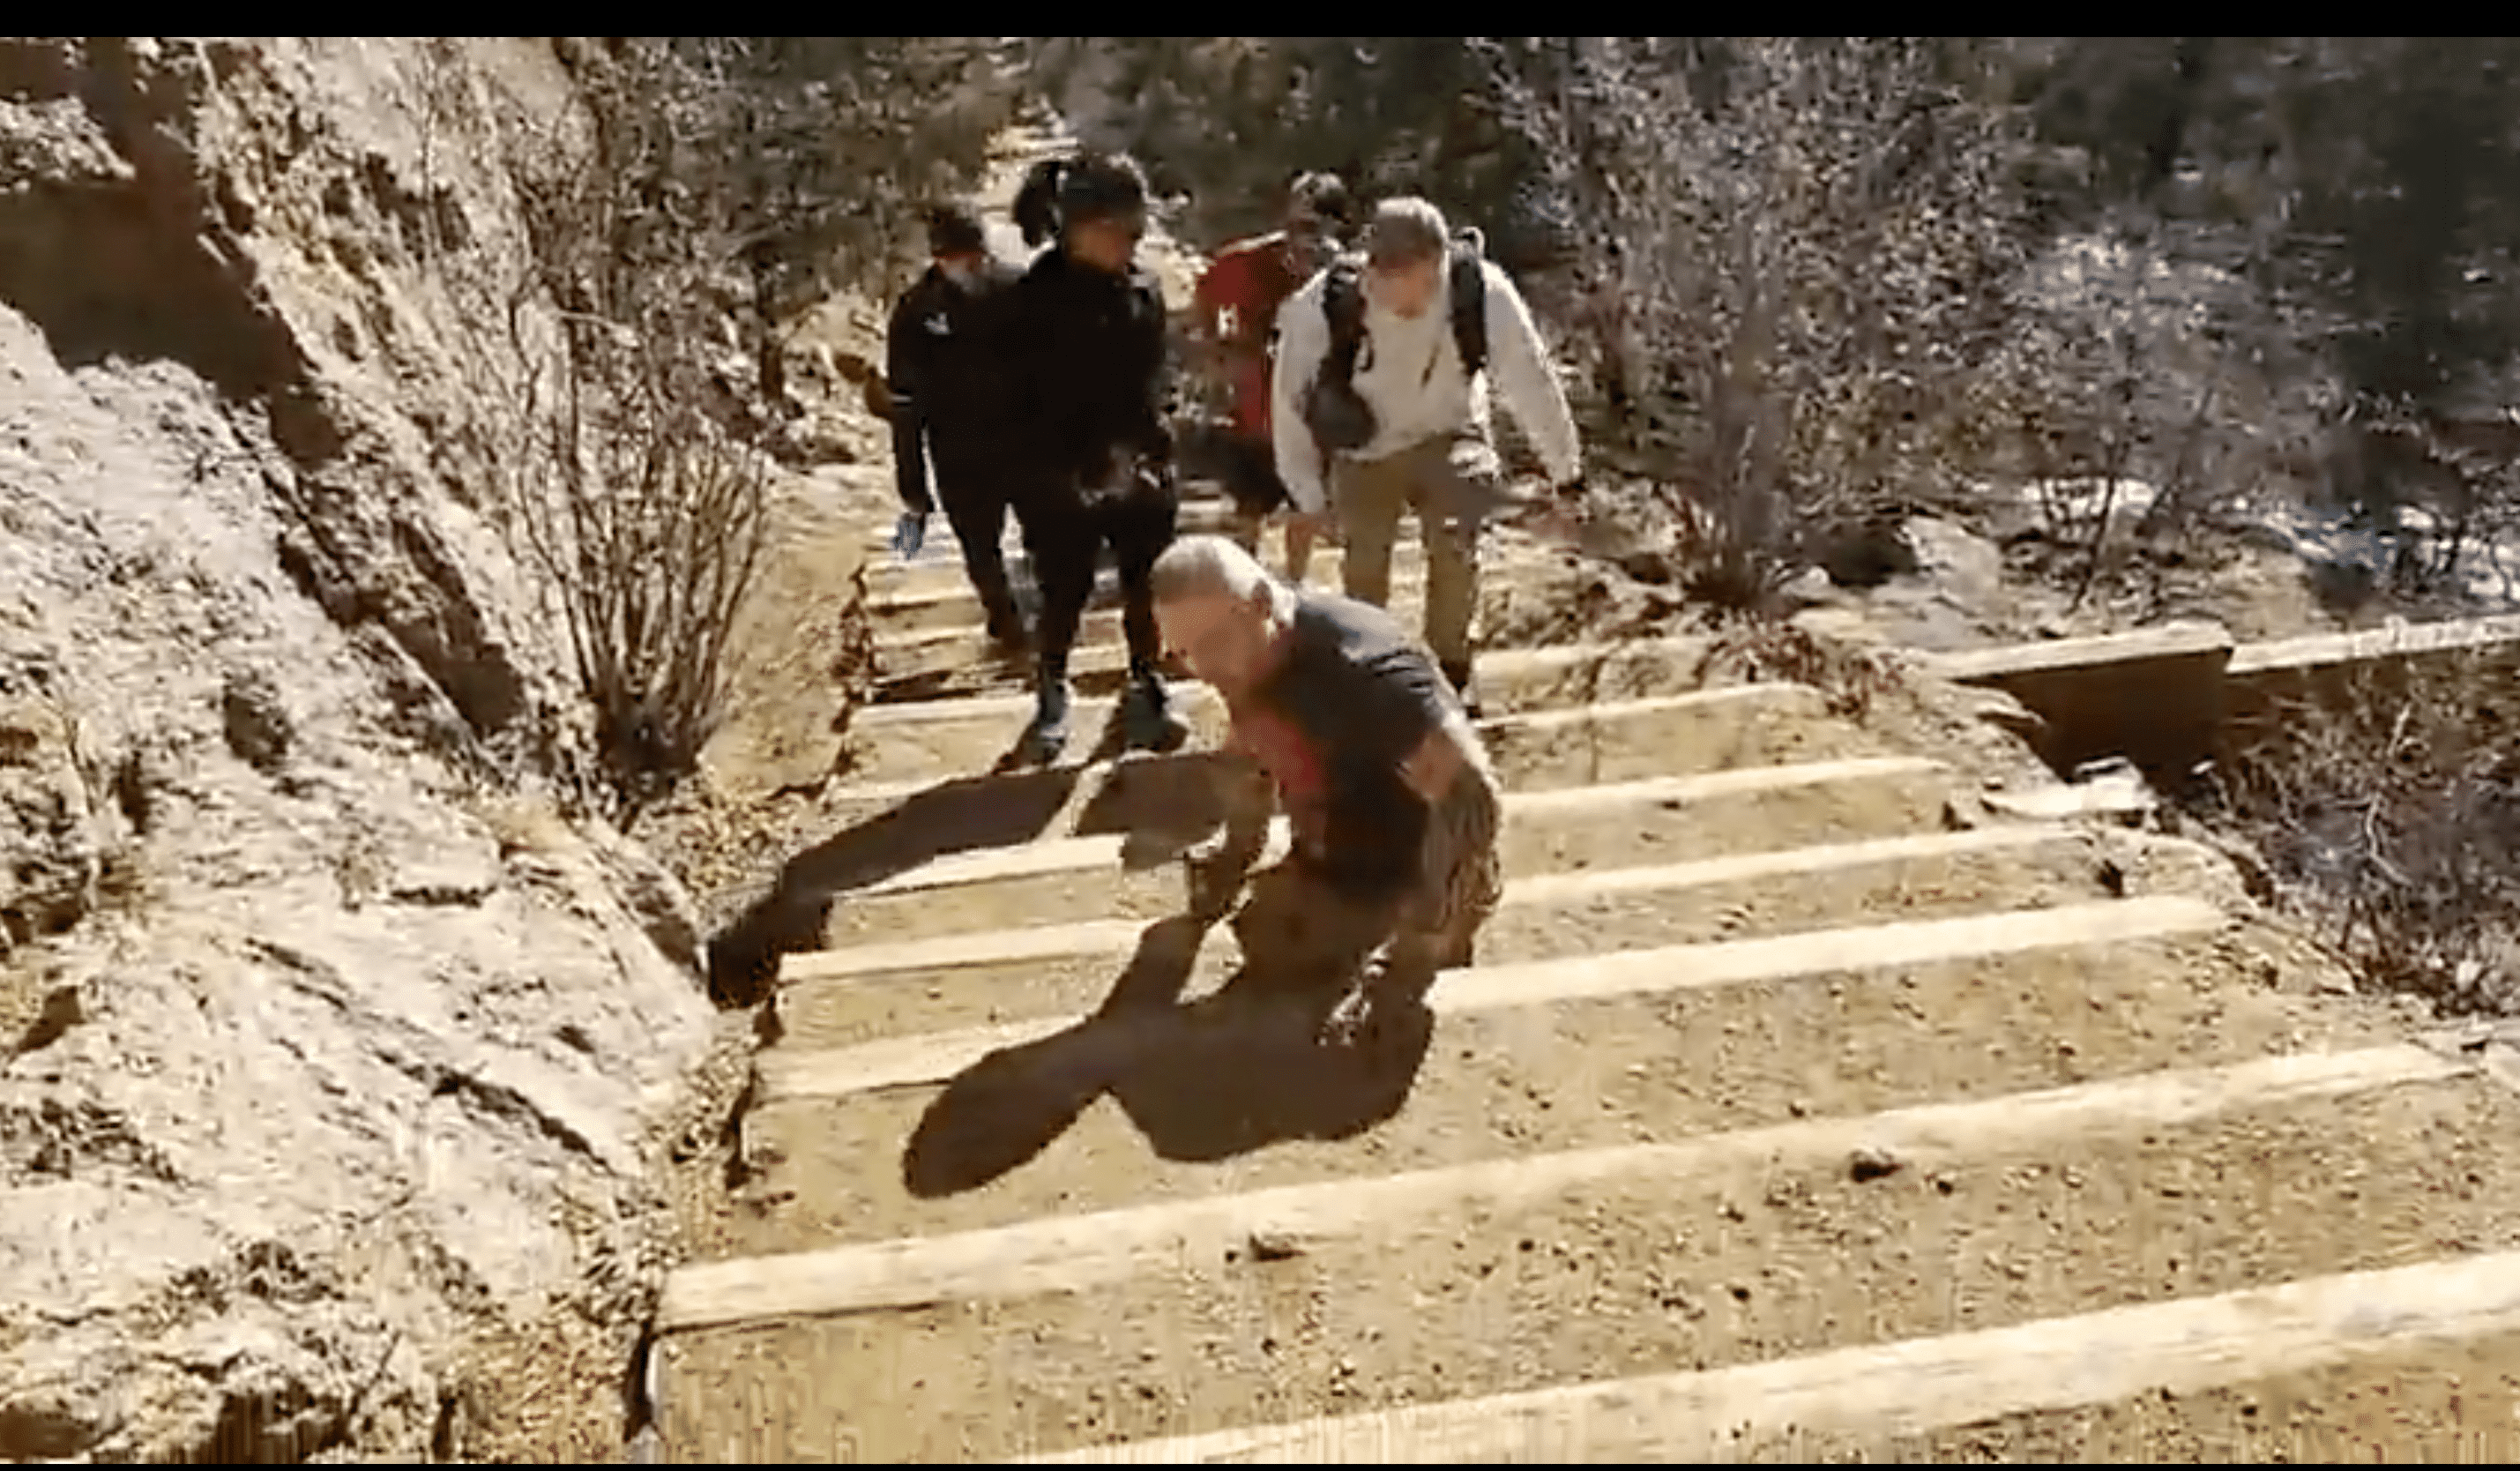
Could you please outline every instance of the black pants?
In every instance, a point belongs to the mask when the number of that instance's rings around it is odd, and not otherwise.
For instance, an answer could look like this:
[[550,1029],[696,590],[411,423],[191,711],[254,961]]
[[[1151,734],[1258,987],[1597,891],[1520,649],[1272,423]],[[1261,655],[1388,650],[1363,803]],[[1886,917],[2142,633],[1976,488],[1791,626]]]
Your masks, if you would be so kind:
[[1160,660],[1160,641],[1153,614],[1148,575],[1153,563],[1175,537],[1179,496],[1170,489],[1085,505],[1070,496],[1041,495],[1017,507],[1043,600],[1036,638],[1043,680],[1053,682],[1066,678],[1069,655],[1092,593],[1101,553],[1106,544],[1112,553],[1124,596],[1123,619],[1133,679],[1153,679]]
[[1014,503],[1015,478],[1006,469],[986,464],[938,464],[937,469],[937,497],[959,542],[968,576],[984,609],[992,634],[1019,629],[1020,620],[1012,593],[1002,546],[1006,520]]
[[1224,484],[1239,510],[1253,516],[1269,516],[1291,504],[1291,496],[1278,473],[1274,444],[1269,439],[1228,435],[1218,447]]

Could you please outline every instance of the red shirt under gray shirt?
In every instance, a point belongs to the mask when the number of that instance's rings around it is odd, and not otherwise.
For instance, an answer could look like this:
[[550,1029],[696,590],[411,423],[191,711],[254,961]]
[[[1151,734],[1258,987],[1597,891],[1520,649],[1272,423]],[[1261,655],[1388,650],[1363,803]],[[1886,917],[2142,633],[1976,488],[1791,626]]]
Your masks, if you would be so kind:
[[1196,285],[1193,300],[1202,325],[1230,354],[1235,434],[1247,439],[1267,443],[1271,436],[1271,366],[1267,351],[1281,306],[1307,279],[1288,268],[1283,231],[1231,243],[1220,250]]
[[1326,592],[1298,590],[1286,657],[1271,676],[1229,707],[1236,740],[1267,772],[1288,816],[1297,851],[1341,890],[1361,898],[1388,897],[1415,881],[1428,818],[1426,804],[1406,783],[1400,768],[1448,717],[1463,714],[1460,700],[1429,655],[1379,608]]

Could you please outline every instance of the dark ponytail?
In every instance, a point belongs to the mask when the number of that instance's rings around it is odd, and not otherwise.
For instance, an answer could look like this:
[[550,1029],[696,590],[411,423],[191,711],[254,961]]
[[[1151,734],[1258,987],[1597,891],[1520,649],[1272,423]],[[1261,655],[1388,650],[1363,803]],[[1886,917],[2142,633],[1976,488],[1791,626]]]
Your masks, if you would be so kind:
[[1027,248],[1036,247],[1058,235],[1059,228],[1059,214],[1058,204],[1067,167],[1067,160],[1052,159],[1038,161],[1027,171],[1012,206],[1012,217]]

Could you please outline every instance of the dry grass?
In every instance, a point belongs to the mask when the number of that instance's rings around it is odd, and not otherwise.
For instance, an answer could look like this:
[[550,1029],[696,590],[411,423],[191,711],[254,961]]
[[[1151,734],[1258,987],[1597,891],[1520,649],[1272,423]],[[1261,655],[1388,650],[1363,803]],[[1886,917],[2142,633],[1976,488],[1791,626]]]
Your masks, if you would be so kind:
[[635,1324],[599,1324],[562,1306],[523,1322],[494,1322],[475,1331],[452,1372],[453,1400],[437,1430],[435,1459],[497,1464],[622,1464],[630,1370],[638,1330]]
[[2520,760],[2511,739],[2520,721],[2508,656],[2473,652],[2396,671],[2361,670],[2333,694],[2292,696],[2250,722],[2197,808],[2204,822],[2253,849],[2273,891],[2326,942],[2336,946],[2369,988],[2417,996],[2446,1013],[2509,1013],[2520,1000]]
[[1719,623],[1700,670],[1705,684],[1775,681],[1805,685],[1822,693],[1832,715],[1861,721],[1870,713],[1876,699],[1903,686],[1901,672],[1868,649],[1819,634],[1805,624],[1740,615]]

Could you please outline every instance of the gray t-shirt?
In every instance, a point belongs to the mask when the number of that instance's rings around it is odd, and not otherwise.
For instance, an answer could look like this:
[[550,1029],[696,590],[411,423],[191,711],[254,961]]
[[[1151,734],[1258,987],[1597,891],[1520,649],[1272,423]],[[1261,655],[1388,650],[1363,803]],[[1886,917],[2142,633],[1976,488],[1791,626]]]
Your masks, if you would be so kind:
[[1299,592],[1289,649],[1280,668],[1232,708],[1237,733],[1271,774],[1301,849],[1361,887],[1377,890],[1406,880],[1413,868],[1425,824],[1425,804],[1400,776],[1401,765],[1447,717],[1462,712],[1457,696],[1430,656],[1381,609],[1340,596],[1305,591]]

